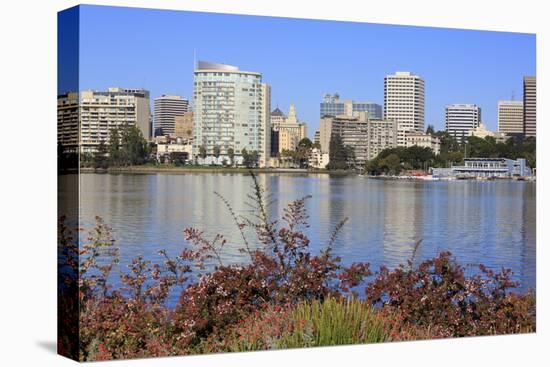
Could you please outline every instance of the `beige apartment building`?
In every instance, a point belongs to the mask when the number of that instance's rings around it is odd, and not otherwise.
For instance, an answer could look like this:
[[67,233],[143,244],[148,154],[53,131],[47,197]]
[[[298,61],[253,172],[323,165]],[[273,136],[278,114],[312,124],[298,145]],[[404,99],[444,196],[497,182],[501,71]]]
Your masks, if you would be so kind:
[[77,153],[79,144],[79,96],[77,92],[70,92],[66,94],[58,96],[57,103],[57,130],[58,144],[63,145],[64,152],[69,153]]
[[193,136],[193,112],[185,112],[181,115],[174,116],[174,134],[176,138],[181,138],[185,140],[190,140]]
[[409,72],[397,72],[393,75],[387,75],[384,80],[384,118],[388,120],[396,121],[398,125],[398,146],[405,146],[406,143],[405,138],[407,132],[411,131],[424,132],[425,108],[425,84],[422,78]]
[[369,160],[373,159],[383,150],[389,148],[396,148],[398,132],[396,122],[387,120],[369,119],[367,112],[360,112],[355,116],[327,116],[321,119],[319,131],[321,149],[320,153],[330,153],[330,139],[333,134],[338,134],[342,139],[343,145],[352,147],[355,155],[355,164],[359,166],[363,165]]
[[523,134],[524,130],[523,115],[523,101],[498,101],[498,132],[505,134]]
[[119,128],[125,126],[138,126],[145,138],[149,138],[151,132],[149,98],[149,92],[142,89],[127,89],[117,88],[108,88],[108,91],[97,91],[87,90],[80,93],[69,93],[58,97],[58,138],[68,151],[79,151],[83,153],[94,153],[101,142],[108,143],[110,132],[113,128]]
[[419,147],[428,148],[432,150],[435,155],[440,154],[441,141],[439,137],[435,136],[436,135],[415,132],[411,132],[406,135],[406,147],[419,146]]

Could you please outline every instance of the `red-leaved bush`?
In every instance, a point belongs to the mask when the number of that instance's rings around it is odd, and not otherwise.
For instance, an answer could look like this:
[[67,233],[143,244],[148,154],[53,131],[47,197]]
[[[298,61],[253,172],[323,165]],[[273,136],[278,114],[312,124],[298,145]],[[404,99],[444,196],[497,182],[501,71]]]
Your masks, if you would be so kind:
[[415,335],[415,330],[429,331],[425,337],[453,337],[530,332],[535,331],[535,299],[533,293],[521,294],[510,293],[509,290],[519,285],[510,279],[511,271],[505,269],[496,273],[483,265],[479,266],[480,274],[465,277],[465,268],[453,261],[450,252],[442,252],[438,257],[423,262],[414,269],[411,262],[392,271],[383,266],[366,289],[366,299],[390,320],[396,320],[392,326],[392,332],[396,339],[418,338],[422,335]]
[[[269,197],[253,174],[253,193],[249,198],[253,213],[252,217],[237,216],[228,201],[216,193],[225,204],[241,235],[242,244],[229,243],[220,233],[209,240],[201,230],[189,228],[184,231],[185,238],[193,247],[183,249],[177,257],[170,257],[162,250],[163,263],[156,264],[138,255],[119,276],[123,285],[120,289],[112,289],[108,281],[113,271],[118,268],[118,249],[109,228],[100,218],[96,218],[96,225],[79,249],[61,217],[59,228],[60,259],[59,285],[60,351],[83,360],[97,360],[190,354],[230,350],[264,349],[274,347],[298,325],[288,322],[289,309],[307,309],[309,304],[322,305],[326,299],[337,300],[329,306],[339,310],[340,300],[358,295],[357,289],[366,289],[365,300],[377,315],[391,340],[511,333],[535,331],[535,301],[533,293],[517,294],[508,291],[518,285],[510,280],[510,272],[506,270],[496,273],[482,266],[478,275],[466,277],[463,268],[452,260],[450,253],[444,253],[415,267],[411,262],[392,271],[384,267],[373,274],[367,263],[355,263],[346,267],[332,252],[333,243],[345,220],[336,227],[324,250],[317,254],[310,252],[310,239],[303,233],[309,222],[305,207],[308,196],[289,203],[280,221],[268,217]],[[239,246],[239,251],[248,257],[248,262],[238,265],[223,263],[223,251],[228,246]],[[164,305],[168,295],[179,290],[178,305],[173,309]],[[246,236],[251,228],[256,238],[251,240]],[[367,277],[375,277],[371,284],[366,284]],[[301,342],[293,339],[293,347]],[[325,337],[317,333],[320,341]],[[355,305],[358,311],[364,306]]]

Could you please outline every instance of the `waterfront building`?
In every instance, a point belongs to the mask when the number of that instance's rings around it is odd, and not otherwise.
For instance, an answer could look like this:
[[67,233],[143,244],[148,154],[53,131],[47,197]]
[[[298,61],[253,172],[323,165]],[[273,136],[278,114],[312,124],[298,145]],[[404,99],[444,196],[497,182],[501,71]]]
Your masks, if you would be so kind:
[[192,139],[193,135],[193,112],[184,112],[183,115],[178,115],[174,116],[174,136],[177,138],[181,138],[187,140]]
[[[270,90],[268,85],[263,83],[261,73],[257,72],[240,70],[235,66],[199,61],[197,68],[194,72],[194,91],[193,98],[194,112],[193,119],[194,123],[193,156],[203,164],[208,164],[229,159],[228,149],[233,148],[235,155],[235,160],[238,164],[242,163],[242,150],[246,148],[247,152],[258,151],[260,158],[259,166],[266,166],[268,161],[270,125],[269,113],[270,101]],[[208,156],[204,159],[199,157],[200,147],[204,147]],[[220,156],[217,160],[213,156],[216,145],[220,148]]]
[[147,140],[151,133],[149,98],[149,92],[142,89],[128,89],[113,87],[105,91],[96,91],[88,90],[77,93],[69,93],[58,97],[58,139],[67,151],[73,152],[90,153],[96,152],[100,142],[108,143],[110,132],[113,128],[119,128],[127,126],[137,126]]
[[523,82],[523,109],[524,131],[525,136],[536,136],[536,77],[532,76],[525,76]]
[[260,131],[261,137],[260,160],[259,164],[263,167],[269,167],[269,159],[271,155],[271,140],[272,130],[270,124],[271,98],[271,86],[263,82],[261,86],[262,96],[262,110]]
[[434,135],[427,133],[413,132],[409,132],[406,136],[406,147],[417,146],[431,149],[435,155],[440,154],[440,150],[441,142],[440,138]]
[[383,150],[389,148],[395,148],[397,145],[397,123],[393,121],[385,120],[368,119],[368,112],[361,112],[356,116],[327,116],[321,119],[320,137],[322,153],[330,153],[330,139],[333,134],[338,134],[341,138],[344,146],[348,146],[352,148],[355,156],[355,164],[361,166],[365,164],[367,160],[373,159]]
[[523,107],[523,101],[498,101],[498,132],[505,134],[523,134],[524,130],[523,115],[524,112]]
[[503,158],[465,158],[463,166],[452,166],[451,171],[451,176],[466,177],[499,177],[503,178],[516,176],[527,177],[531,176],[532,172],[525,159],[521,158],[515,160]]
[[180,116],[189,111],[189,101],[181,96],[175,95],[163,95],[154,99],[154,124],[156,133],[162,135],[176,136],[175,131],[175,120],[176,116]]
[[335,93],[334,95],[328,94],[325,95],[323,100],[320,104],[320,117],[329,116],[355,116],[360,112],[368,112],[370,118],[377,119],[382,119],[382,105],[371,102],[362,102],[350,100],[340,100],[339,94]]
[[189,140],[185,140],[180,138],[173,138],[166,136],[164,140],[157,143],[156,148],[157,149],[156,154],[157,160],[160,161],[162,157],[170,157],[170,155],[174,153],[178,154],[182,154],[187,161],[192,155],[192,145]]
[[59,96],[58,95],[57,104],[57,134],[58,144],[61,144],[65,153],[77,153],[79,145],[79,94],[76,92],[70,92]]
[[325,153],[329,153],[329,148],[332,130],[332,122],[335,117],[327,115],[321,118],[320,122],[319,133],[319,142],[321,147],[321,151]]
[[464,142],[465,138],[469,135],[469,131],[478,127],[481,121],[481,108],[474,104],[452,104],[445,107],[445,127],[447,132],[460,143]]
[[300,122],[297,117],[294,104],[291,103],[288,116],[285,116],[278,108],[271,113],[271,127],[278,135],[278,153],[285,151],[292,151],[296,149],[300,141],[307,136],[307,127],[306,123]]
[[424,81],[421,77],[410,72],[398,72],[393,75],[387,75],[384,80],[384,118],[388,120],[396,121],[398,125],[398,135],[397,144],[400,146],[405,146],[405,136],[408,131],[415,131],[420,132],[424,131],[425,107],[425,85]]
[[368,119],[368,126],[367,149],[367,160],[373,160],[382,150],[397,147],[397,138],[398,136],[397,123],[394,121],[383,119]]
[[318,148],[313,148],[310,153],[309,157],[308,158],[308,163],[309,167],[320,169],[324,169],[329,162],[329,155],[328,153],[324,153]]

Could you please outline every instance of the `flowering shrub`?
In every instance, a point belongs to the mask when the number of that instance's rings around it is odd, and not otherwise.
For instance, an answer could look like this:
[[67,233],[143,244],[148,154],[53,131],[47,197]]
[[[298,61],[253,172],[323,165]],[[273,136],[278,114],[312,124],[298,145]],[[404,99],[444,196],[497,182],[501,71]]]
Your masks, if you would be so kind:
[[[225,204],[241,235],[242,245],[229,244],[221,233],[208,240],[202,231],[192,228],[184,230],[185,238],[194,247],[184,249],[174,258],[161,251],[162,263],[157,264],[137,256],[120,275],[123,287],[113,290],[108,281],[118,263],[118,248],[109,228],[100,218],[96,218],[96,225],[79,248],[61,218],[59,226],[60,266],[59,278],[60,352],[84,360],[97,360],[190,354],[223,351],[235,351],[344,344],[443,337],[528,332],[535,330],[535,300],[533,294],[516,294],[509,291],[518,285],[511,281],[508,269],[496,273],[482,266],[478,275],[466,277],[463,268],[452,260],[450,253],[444,253],[415,267],[412,260],[392,271],[384,267],[373,273],[367,263],[355,263],[346,267],[332,252],[332,246],[345,220],[336,227],[324,250],[317,254],[310,253],[310,239],[302,232],[309,225],[305,204],[309,197],[298,199],[289,204],[279,221],[268,218],[269,197],[253,175],[253,194],[249,196],[253,217],[237,216],[228,201],[216,193]],[[225,246],[239,246],[239,251],[248,256],[248,262],[240,265],[223,264]],[[179,301],[174,310],[165,306],[165,299],[176,289],[180,292]],[[357,299],[359,287],[366,289],[365,300]],[[250,228],[257,238],[253,240],[246,238]],[[366,285],[366,277],[375,279]]]

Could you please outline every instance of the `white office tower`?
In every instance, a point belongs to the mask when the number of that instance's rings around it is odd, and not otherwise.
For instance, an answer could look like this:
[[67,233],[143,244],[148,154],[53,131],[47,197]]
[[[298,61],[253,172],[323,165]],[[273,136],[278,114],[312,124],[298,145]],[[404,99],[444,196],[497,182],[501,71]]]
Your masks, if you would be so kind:
[[398,137],[397,142],[399,146],[405,146],[406,142],[406,134],[408,131],[421,132],[424,130],[425,109],[425,86],[424,81],[420,76],[407,72],[397,72],[393,75],[386,75],[384,82],[384,119],[396,121],[398,126]]

